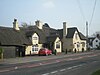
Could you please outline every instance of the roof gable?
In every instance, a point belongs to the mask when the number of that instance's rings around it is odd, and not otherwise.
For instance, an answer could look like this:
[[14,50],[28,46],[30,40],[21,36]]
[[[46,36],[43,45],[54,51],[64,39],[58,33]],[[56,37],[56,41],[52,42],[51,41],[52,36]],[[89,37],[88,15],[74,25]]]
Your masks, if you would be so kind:
[[44,32],[42,32],[44,31],[35,26],[29,26],[27,29],[27,36],[31,37],[33,34],[34,33],[36,33],[39,37],[39,43],[45,43],[46,41],[46,36]]
[[74,28],[68,28],[68,34],[67,32],[66,38],[73,38],[73,37],[75,33],[75,31],[77,31],[80,38],[82,40],[86,40],[86,38],[81,32],[80,33],[76,27],[72,27]]
[[80,39],[82,40],[86,40],[86,38],[80,31],[79,33]]

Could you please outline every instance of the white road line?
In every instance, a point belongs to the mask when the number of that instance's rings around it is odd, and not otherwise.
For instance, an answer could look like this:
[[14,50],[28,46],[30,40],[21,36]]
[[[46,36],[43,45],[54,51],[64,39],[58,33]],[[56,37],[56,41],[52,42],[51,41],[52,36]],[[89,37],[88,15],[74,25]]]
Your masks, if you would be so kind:
[[[67,68],[68,70],[79,67],[84,65],[86,64],[79,64],[81,65],[77,65],[70,67]],[[57,71],[51,71],[53,72],[42,74],[43,75],[49,75],[50,73],[53,74],[59,72]],[[62,72],[66,70],[67,69],[60,69],[62,70],[58,70]],[[98,62],[96,61],[95,61],[93,62]]]
[[56,62],[60,62],[60,60],[56,60]]
[[67,69],[62,69],[59,71],[65,71]]
[[39,63],[39,65],[42,65],[42,63]]
[[77,65],[79,66],[83,66],[83,64],[79,64],[81,65]]
[[14,69],[18,69],[17,65]]
[[75,68],[79,66],[77,65],[75,66],[72,67]]
[[54,72],[50,72],[53,74],[59,72],[57,71],[52,71]]
[[95,63],[99,61],[94,61],[91,63]]
[[81,65],[71,66],[73,67],[69,67],[66,69],[71,69],[79,67],[84,65],[86,64],[79,64]]
[[74,67],[69,67],[66,69],[72,69]]
[[86,64],[85,63],[83,64],[78,65],[78,66],[82,66]]
[[41,74],[44,75],[49,75],[51,73],[44,73],[46,74]]

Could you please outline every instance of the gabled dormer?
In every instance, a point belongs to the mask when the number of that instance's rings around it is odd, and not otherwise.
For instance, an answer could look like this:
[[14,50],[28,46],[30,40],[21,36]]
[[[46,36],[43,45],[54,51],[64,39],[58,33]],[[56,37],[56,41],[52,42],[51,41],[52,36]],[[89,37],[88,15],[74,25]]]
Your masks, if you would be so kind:
[[33,46],[34,44],[38,44],[39,42],[39,37],[37,33],[34,33],[32,36],[32,42]]

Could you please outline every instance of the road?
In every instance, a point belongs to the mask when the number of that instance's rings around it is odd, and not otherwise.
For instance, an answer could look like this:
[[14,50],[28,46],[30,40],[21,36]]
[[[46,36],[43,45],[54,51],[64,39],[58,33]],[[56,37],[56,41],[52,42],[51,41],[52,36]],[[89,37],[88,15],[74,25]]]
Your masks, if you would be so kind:
[[0,75],[91,75],[91,73],[99,69],[100,69],[100,53],[93,53],[95,54],[91,54],[83,55],[75,56],[67,58],[65,57],[57,59],[49,60],[44,62],[40,62],[37,64],[31,63],[27,63],[27,65],[23,65],[22,67],[22,65],[19,67],[15,66],[17,67],[13,67],[15,68],[13,69],[8,70],[0,71]]

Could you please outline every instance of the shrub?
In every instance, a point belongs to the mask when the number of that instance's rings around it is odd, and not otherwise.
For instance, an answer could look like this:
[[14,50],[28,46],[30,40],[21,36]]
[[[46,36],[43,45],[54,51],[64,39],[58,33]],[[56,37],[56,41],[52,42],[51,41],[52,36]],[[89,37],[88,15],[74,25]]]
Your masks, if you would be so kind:
[[0,48],[0,59],[3,59],[3,50],[4,49]]
[[100,70],[97,71],[92,74],[93,75],[100,75]]
[[0,49],[0,54],[4,53],[3,52],[3,49],[1,47]]

